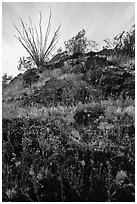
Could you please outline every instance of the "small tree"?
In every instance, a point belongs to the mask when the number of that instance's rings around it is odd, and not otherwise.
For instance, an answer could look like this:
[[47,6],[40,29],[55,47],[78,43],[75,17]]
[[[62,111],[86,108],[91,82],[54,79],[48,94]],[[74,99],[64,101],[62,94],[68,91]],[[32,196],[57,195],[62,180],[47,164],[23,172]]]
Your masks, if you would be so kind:
[[69,54],[73,54],[79,52],[84,53],[90,51],[94,48],[94,49],[96,48],[98,44],[95,41],[91,41],[86,38],[88,37],[85,37],[86,32],[85,32],[84,28],[83,30],[79,31],[77,35],[69,40],[64,42],[66,50],[67,50]]
[[50,54],[51,54],[57,43],[59,35],[59,30],[61,26],[58,27],[53,36],[49,44],[50,45],[47,45],[51,27],[51,10],[46,31],[43,37],[42,24],[41,26],[42,20],[42,16],[40,11],[39,28],[39,35],[37,28],[33,26],[31,19],[32,18],[29,18],[30,24],[26,25],[20,17],[20,19],[22,26],[23,30],[22,32],[14,25],[15,28],[19,34],[19,36],[15,36],[27,51],[31,57],[34,61],[38,68],[42,67],[47,60]]

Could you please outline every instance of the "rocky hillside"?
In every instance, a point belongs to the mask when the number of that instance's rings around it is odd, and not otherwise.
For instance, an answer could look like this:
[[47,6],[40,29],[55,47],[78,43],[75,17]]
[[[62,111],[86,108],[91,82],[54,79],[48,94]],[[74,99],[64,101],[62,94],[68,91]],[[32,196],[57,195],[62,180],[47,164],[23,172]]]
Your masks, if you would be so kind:
[[134,174],[135,158],[135,101],[135,59],[132,57],[117,57],[113,51],[105,49],[99,52],[90,52],[85,54],[77,53],[69,57],[65,52],[58,54],[41,69],[32,68],[19,75],[10,81],[9,85],[3,90],[3,95],[2,99],[3,105],[2,109],[3,113],[2,129],[3,133],[3,201],[20,202],[18,201],[35,202],[59,202],[64,201],[71,202],[107,202],[105,201],[130,202],[135,200],[134,187],[135,179]]
[[[111,49],[109,53],[104,50],[96,53],[94,52],[87,53],[84,57],[81,53],[77,53],[72,56],[68,56],[63,53],[56,55],[46,66],[39,70],[33,69],[28,70],[23,74],[19,74],[18,76],[11,80],[8,87],[3,91],[3,101],[14,101],[21,99],[22,102],[28,99],[30,104],[31,102],[38,103],[43,100],[50,95],[50,101],[52,105],[55,105],[53,101],[65,103],[67,101],[61,101],[64,100],[62,96],[68,100],[72,103],[75,101],[76,103],[83,99],[92,97],[92,90],[97,89],[95,93],[99,92],[99,97],[101,91],[103,98],[111,96],[115,97],[119,97],[121,94],[125,97],[130,97],[134,100],[135,80],[134,78],[135,74],[135,66],[134,59],[129,59],[128,63],[121,64],[117,61],[112,58],[114,58],[111,53],[112,51]],[[69,94],[68,89],[72,93],[65,96],[64,94],[66,87]],[[81,93],[77,97],[78,92],[82,92]],[[34,98],[38,98],[36,102]],[[84,91],[79,91],[82,89]],[[45,97],[42,95],[45,94]],[[75,89],[75,91],[72,90]]]

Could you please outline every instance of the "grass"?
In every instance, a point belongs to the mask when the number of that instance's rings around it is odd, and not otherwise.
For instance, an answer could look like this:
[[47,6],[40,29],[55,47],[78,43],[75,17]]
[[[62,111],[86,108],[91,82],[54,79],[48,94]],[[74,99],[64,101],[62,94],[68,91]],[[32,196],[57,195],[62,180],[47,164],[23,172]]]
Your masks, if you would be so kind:
[[[104,114],[94,119],[92,125],[90,122],[87,127],[83,124],[77,126],[74,117],[76,113],[76,106],[60,106],[48,108],[38,106],[23,108],[16,105],[11,103],[9,107],[3,106],[3,133],[4,137],[3,144],[3,201],[10,201],[14,202],[21,201],[48,201],[78,201],[126,201],[134,201],[134,131],[132,131],[134,124],[134,101],[129,99],[123,103],[120,99],[116,100],[101,101],[100,105],[104,108]],[[82,105],[89,109],[95,107],[92,103]],[[118,108],[122,108],[122,112],[117,112]],[[126,188],[126,197],[124,196]]]

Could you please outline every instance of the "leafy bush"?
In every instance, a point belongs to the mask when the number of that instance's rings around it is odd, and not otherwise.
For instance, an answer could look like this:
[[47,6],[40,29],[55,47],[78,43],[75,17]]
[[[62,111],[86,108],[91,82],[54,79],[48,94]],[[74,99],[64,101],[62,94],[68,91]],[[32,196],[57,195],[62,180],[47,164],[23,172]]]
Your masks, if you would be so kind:
[[77,35],[69,40],[64,42],[65,44],[66,50],[67,50],[69,54],[70,54],[80,53],[78,52],[83,53],[90,51],[93,47],[95,50],[98,44],[94,41],[89,41],[85,36],[86,33],[84,29],[80,31],[79,31]]

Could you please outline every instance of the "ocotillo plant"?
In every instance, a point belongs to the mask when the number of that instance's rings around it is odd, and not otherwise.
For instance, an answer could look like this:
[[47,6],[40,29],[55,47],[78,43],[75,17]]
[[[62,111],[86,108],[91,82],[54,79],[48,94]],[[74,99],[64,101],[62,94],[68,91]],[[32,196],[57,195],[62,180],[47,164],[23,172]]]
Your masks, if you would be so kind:
[[14,26],[17,31],[19,35],[18,36],[14,35],[19,41],[27,51],[31,57],[34,61],[38,68],[42,67],[47,60],[49,56],[55,47],[58,41],[59,34],[59,30],[61,26],[61,24],[54,33],[54,34],[50,42],[48,43],[49,36],[51,28],[51,11],[50,9],[50,14],[49,16],[48,23],[46,31],[43,36],[42,25],[42,15],[40,11],[39,28],[39,33],[37,28],[33,26],[31,18],[29,18],[29,20],[30,24],[25,24],[21,17],[20,19],[22,26],[23,29],[22,32],[14,25]]

